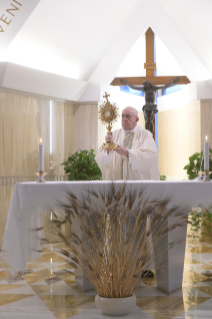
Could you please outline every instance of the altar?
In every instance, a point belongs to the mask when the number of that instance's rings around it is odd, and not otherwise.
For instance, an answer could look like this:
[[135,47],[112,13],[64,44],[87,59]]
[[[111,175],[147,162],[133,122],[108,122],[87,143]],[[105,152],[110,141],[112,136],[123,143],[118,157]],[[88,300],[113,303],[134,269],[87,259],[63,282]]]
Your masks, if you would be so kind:
[[[89,182],[56,182],[38,183],[32,182],[16,184],[13,192],[10,204],[2,249],[6,254],[6,259],[10,266],[10,271],[12,275],[24,271],[26,268],[27,258],[36,258],[36,255],[40,249],[40,240],[34,230],[42,226],[42,215],[45,210],[57,206],[59,202],[67,203],[67,192],[71,192],[79,197],[85,194],[91,186],[93,190],[104,189],[112,182],[106,181],[93,181]],[[142,181],[126,181],[127,187],[144,190],[146,196],[153,198],[164,198],[169,197],[172,203],[178,205],[188,205],[191,207],[195,207],[201,204],[207,207],[212,203],[212,183],[208,183],[189,181],[178,182]],[[169,292],[173,291],[182,286],[182,279],[183,271],[187,228],[178,228],[165,235],[156,249],[160,249],[160,245],[168,244],[177,238],[182,240],[172,249],[167,251],[163,265],[156,272],[157,287]],[[80,275],[76,273],[76,285],[82,290],[90,289],[89,284],[84,275]],[[124,181],[116,181],[118,185]]]

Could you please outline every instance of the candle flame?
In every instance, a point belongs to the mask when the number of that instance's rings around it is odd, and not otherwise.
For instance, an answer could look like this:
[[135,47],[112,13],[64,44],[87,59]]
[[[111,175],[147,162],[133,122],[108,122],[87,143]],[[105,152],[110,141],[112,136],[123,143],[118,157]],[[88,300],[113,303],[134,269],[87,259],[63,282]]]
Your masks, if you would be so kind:
[[40,138],[40,143],[42,143],[42,138]]
[[207,140],[208,139],[207,136],[207,134],[205,138]]

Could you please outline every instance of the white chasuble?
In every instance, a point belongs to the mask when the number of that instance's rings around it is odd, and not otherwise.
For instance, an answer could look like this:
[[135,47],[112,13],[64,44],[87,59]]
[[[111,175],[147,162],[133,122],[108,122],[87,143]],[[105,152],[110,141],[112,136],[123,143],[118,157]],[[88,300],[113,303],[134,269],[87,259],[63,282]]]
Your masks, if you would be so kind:
[[102,173],[103,180],[159,180],[159,174],[156,145],[153,138],[151,132],[148,131],[138,126],[136,126],[133,131],[128,131],[132,134],[127,135],[128,133],[123,128],[113,132],[113,142],[129,149],[129,157],[123,156],[116,153],[116,151],[110,151],[109,154],[101,148],[98,152],[95,159]]

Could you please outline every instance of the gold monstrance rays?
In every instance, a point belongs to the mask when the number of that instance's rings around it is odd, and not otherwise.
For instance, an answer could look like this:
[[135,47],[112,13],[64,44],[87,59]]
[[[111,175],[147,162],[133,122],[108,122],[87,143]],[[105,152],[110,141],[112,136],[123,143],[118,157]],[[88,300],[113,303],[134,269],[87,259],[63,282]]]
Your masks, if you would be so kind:
[[[118,108],[116,105],[116,103],[112,103],[108,101],[108,97],[110,96],[106,91],[104,97],[102,98],[106,98],[106,100],[100,107],[99,114],[99,118],[104,125],[106,125],[107,131],[108,129],[108,134],[112,134],[112,124],[117,121],[118,116],[119,116],[118,112]],[[107,142],[103,148],[104,149],[110,151],[108,150],[113,150],[117,149],[117,145],[115,143]]]

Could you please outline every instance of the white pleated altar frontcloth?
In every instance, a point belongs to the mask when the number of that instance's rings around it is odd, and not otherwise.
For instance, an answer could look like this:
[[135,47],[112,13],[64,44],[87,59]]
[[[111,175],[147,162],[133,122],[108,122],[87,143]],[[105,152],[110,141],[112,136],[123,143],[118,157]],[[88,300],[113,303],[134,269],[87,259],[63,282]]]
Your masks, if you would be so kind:
[[[38,183],[34,182],[16,183],[12,196],[9,209],[4,237],[2,250],[6,252],[7,261],[11,267],[10,271],[12,275],[16,272],[24,271],[26,267],[27,258],[34,259],[36,252],[40,250],[40,239],[37,233],[32,230],[42,226],[42,212],[52,207],[56,206],[60,202],[67,203],[67,192],[72,192],[79,197],[85,195],[88,189],[97,191],[100,189],[106,192],[110,181],[93,181],[89,182],[54,182]],[[127,187],[133,188],[137,190],[144,189],[146,195],[158,199],[162,199],[168,196],[173,204],[182,205],[186,204],[195,207],[201,204],[207,207],[212,203],[212,182],[206,182],[186,181],[180,182],[150,181],[127,181]],[[124,182],[122,181],[115,181],[116,185]]]

